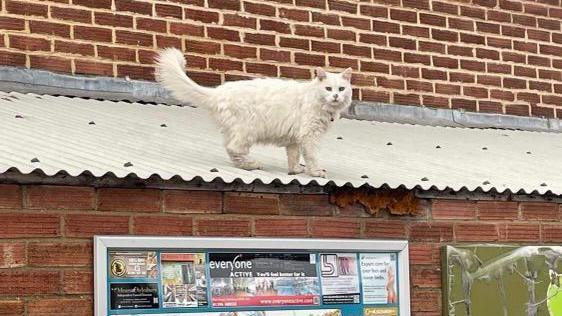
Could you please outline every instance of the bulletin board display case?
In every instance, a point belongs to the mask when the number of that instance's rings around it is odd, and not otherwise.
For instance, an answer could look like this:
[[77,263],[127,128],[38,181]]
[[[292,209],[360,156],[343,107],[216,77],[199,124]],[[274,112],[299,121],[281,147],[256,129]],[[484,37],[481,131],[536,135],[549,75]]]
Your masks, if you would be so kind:
[[95,236],[94,258],[95,316],[120,315],[217,316],[410,316],[408,242],[399,240],[290,239],[164,237],[112,236]]

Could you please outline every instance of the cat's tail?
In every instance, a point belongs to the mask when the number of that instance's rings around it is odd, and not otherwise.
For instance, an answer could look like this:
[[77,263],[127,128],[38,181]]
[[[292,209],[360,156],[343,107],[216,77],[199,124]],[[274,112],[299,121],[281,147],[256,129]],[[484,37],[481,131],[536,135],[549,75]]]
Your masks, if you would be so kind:
[[204,87],[199,85],[187,76],[185,72],[185,68],[186,62],[182,52],[175,48],[167,48],[160,52],[156,58],[156,63],[155,78],[165,89],[169,90],[178,101],[189,103],[195,105],[205,105],[209,97],[213,92],[213,88]]

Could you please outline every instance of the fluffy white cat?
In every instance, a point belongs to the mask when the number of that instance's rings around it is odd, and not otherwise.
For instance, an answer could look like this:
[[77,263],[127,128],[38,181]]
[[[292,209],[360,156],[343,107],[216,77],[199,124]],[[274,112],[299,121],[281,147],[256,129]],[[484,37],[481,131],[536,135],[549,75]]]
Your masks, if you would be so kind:
[[[185,72],[185,58],[180,50],[172,48],[163,50],[157,57],[156,79],[180,101],[208,108],[219,124],[224,137],[226,150],[231,160],[237,167],[247,170],[261,169],[263,165],[249,157],[250,148],[255,144],[269,144],[286,147],[289,174],[298,174],[304,172],[313,177],[326,177],[326,171],[318,166],[316,151],[320,137],[340,116],[341,111],[350,105],[352,97],[351,78],[352,71],[350,67],[341,73],[329,73],[320,68],[316,69],[316,78],[310,81],[300,81],[272,78],[265,78],[228,82],[214,88],[200,86],[188,77]],[[300,163],[301,154],[305,162],[305,168]]]

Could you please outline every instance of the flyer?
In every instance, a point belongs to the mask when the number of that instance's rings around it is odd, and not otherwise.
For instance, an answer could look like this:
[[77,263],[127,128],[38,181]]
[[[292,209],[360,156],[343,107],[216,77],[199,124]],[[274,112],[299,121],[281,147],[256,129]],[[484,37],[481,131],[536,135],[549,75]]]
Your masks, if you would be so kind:
[[364,309],[364,316],[398,316],[398,308],[394,307],[368,307]]
[[122,309],[155,309],[159,308],[158,289],[158,283],[114,283],[110,285],[110,293],[111,309],[115,310]]
[[370,253],[366,254],[360,254],[360,268],[362,279],[362,295],[364,304],[394,304],[398,303],[397,290],[397,282],[396,277],[397,265],[396,254],[392,253]]
[[194,307],[207,306],[207,284],[205,270],[205,254],[201,253],[161,253],[161,260],[163,296],[163,308],[182,307]]
[[322,300],[324,304],[355,304],[360,303],[360,296],[359,281],[357,263],[357,255],[354,253],[335,253],[333,254],[320,254],[321,283],[322,285]]
[[319,289],[319,281],[316,268],[316,255],[305,253],[209,253],[209,265],[211,281],[211,299],[213,307],[262,306],[315,305],[320,304]]
[[[162,314],[157,314],[159,316],[342,316],[341,311],[337,309],[322,309],[320,310],[294,310],[272,311],[247,311],[225,312],[199,313],[184,313]],[[155,314],[136,314],[134,315],[123,315],[126,316],[154,316]]]
[[124,252],[109,252],[110,262],[110,274],[112,278],[156,278],[158,274],[158,269],[157,265],[156,252],[152,251],[141,251],[137,252],[133,251],[128,251]]

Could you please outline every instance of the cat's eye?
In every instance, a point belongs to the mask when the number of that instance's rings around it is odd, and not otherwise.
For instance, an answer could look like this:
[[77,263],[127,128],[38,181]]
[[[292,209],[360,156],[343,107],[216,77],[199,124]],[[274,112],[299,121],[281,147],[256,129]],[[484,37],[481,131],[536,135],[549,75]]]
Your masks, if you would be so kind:
[[330,87],[326,87],[324,88],[328,91],[332,91],[332,88]]
[[339,91],[341,92],[345,90],[345,88],[343,87],[339,87]]

